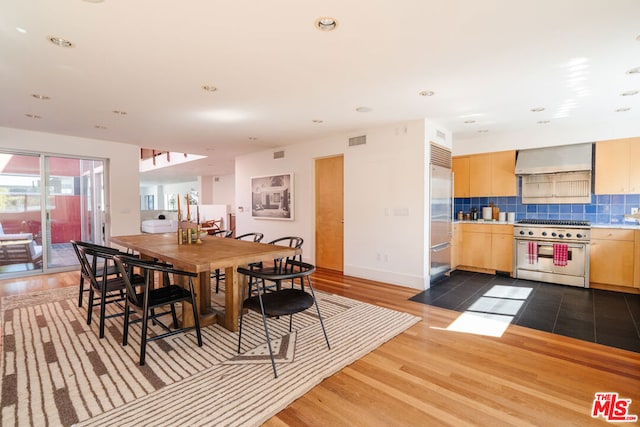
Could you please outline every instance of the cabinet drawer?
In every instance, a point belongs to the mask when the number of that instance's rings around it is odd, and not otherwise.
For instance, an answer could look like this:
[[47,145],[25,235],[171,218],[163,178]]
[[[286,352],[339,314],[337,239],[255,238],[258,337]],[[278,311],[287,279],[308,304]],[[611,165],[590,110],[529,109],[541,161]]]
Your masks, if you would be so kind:
[[624,229],[613,229],[595,228],[591,228],[591,239],[627,241],[634,241],[634,230]]
[[497,224],[491,226],[491,230],[493,234],[504,234],[508,235],[513,236],[513,225],[505,224]]
[[464,232],[483,233],[491,233],[492,229],[492,226],[488,224],[476,223],[463,223],[461,224],[463,233]]

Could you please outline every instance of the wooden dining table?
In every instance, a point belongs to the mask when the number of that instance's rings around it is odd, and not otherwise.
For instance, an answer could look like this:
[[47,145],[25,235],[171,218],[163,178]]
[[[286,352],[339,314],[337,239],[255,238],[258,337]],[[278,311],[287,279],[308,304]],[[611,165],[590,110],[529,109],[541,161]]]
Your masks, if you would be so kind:
[[[301,249],[214,236],[205,236],[200,244],[178,244],[177,233],[165,234],[141,234],[111,237],[111,243],[136,251],[145,259],[155,259],[172,264],[177,269],[199,274],[194,280],[200,325],[204,326],[217,323],[232,331],[237,331],[241,306],[247,283],[246,277],[238,274],[237,268],[251,263],[272,261],[277,259],[301,254]],[[225,310],[213,310],[211,303],[211,272],[217,269],[225,270]],[[194,324],[192,310],[183,306],[181,324],[189,326]]]

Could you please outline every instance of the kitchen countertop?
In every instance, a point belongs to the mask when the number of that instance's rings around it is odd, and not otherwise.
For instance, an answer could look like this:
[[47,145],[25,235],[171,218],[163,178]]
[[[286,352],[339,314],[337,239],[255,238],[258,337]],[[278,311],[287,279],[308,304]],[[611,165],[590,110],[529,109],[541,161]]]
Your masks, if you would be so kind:
[[506,225],[513,225],[514,223],[515,222],[501,221],[495,221],[475,220],[477,221],[471,220],[454,220],[453,223],[456,224],[456,223],[463,224],[478,224],[497,225],[501,224]]
[[640,230],[640,224],[634,223],[621,223],[619,224],[593,224],[592,223],[591,228],[601,228],[605,229],[610,228],[619,229],[623,229]]
[[[606,229],[610,228],[617,229],[623,229],[640,230],[640,224],[628,222],[627,223],[611,224],[591,224],[591,228],[599,228]],[[455,224],[476,224],[497,225],[501,224],[506,225],[514,225],[515,222],[500,221],[470,220],[453,220],[452,222]]]

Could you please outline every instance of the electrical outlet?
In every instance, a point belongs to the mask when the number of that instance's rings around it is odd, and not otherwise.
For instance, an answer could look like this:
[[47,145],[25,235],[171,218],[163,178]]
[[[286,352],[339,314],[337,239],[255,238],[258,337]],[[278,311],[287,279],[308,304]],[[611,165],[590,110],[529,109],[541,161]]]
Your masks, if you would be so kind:
[[631,208],[631,214],[637,214],[639,209],[640,208]]

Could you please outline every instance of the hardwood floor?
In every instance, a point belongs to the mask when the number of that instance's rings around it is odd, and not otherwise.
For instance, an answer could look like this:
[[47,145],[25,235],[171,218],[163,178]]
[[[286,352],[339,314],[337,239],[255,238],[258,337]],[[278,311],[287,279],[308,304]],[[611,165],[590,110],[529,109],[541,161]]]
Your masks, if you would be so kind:
[[[410,301],[416,290],[348,277],[329,271],[319,271],[313,276],[316,288],[363,301],[421,316],[424,320],[338,373],[328,378],[267,422],[267,426],[365,425],[369,426],[466,425],[496,426],[503,425],[581,426],[606,424],[602,416],[596,419],[590,417],[595,392],[617,392],[621,398],[630,399],[629,414],[640,415],[640,354],[512,325],[498,338],[447,331],[447,326],[458,317],[459,313]],[[0,281],[0,296],[65,286],[78,286],[78,273],[61,273],[52,275]]]

